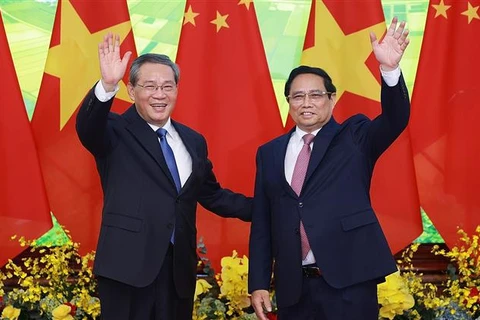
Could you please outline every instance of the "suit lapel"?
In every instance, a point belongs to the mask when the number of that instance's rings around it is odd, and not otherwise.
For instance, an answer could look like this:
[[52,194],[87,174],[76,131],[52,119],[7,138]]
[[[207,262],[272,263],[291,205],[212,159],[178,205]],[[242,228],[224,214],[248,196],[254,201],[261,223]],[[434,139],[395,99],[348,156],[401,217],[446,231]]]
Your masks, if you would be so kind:
[[315,170],[319,165],[325,154],[332,140],[335,136],[340,127],[340,126],[332,117],[327,124],[323,126],[314,139],[313,147],[306,174],[304,185],[305,186],[309,179],[312,175]]
[[276,173],[276,176],[282,177],[282,185],[288,194],[294,197],[298,197],[296,193],[295,193],[286,179],[285,174],[285,159],[287,148],[290,138],[296,127],[295,127],[286,134],[280,137],[276,142],[274,158],[274,169]]
[[176,191],[175,184],[167,165],[159,144],[157,135],[147,123],[146,121],[139,116],[133,104],[123,115],[126,120],[128,124],[126,128],[135,138],[138,142],[152,157],[157,163],[168,179]]

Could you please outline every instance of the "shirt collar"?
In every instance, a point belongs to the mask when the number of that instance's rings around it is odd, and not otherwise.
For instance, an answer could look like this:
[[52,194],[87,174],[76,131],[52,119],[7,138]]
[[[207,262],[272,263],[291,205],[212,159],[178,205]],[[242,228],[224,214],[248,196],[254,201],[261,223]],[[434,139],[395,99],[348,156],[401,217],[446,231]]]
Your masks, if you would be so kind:
[[[292,138],[294,138],[296,142],[300,143],[300,142],[304,143],[303,142],[302,140],[304,135],[308,134],[308,133],[302,130],[297,126],[296,125],[296,129],[292,136]],[[313,134],[315,137],[318,133],[318,132],[323,128],[320,128],[310,133]]]
[[[167,135],[174,139],[176,134],[176,131],[174,127],[171,122],[171,118],[169,117],[167,121],[163,127],[167,132]],[[149,123],[147,124],[155,131],[157,131],[160,127]]]

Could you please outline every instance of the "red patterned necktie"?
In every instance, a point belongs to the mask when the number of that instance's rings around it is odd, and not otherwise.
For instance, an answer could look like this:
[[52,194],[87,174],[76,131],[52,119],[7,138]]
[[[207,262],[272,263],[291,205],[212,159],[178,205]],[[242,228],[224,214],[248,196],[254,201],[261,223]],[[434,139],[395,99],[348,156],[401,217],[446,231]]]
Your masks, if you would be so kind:
[[[312,134],[307,134],[302,137],[304,144],[297,158],[292,176],[291,187],[295,191],[297,195],[300,195],[305,178],[310,157],[311,153],[310,143],[312,142],[315,136]],[[300,232],[302,252],[302,260],[304,260],[310,250],[310,246],[303,224],[300,220]]]

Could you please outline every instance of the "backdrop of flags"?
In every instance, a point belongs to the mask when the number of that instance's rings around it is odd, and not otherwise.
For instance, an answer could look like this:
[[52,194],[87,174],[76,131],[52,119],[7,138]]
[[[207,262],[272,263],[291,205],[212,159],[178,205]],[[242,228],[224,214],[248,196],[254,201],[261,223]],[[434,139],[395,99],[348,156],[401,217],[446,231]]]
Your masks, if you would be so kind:
[[[99,230],[102,205],[102,193],[99,179],[93,158],[79,142],[75,129],[75,118],[77,110],[87,92],[100,78],[100,71],[98,57],[98,43],[102,41],[105,34],[109,31],[120,35],[122,50],[136,53],[126,0],[105,0],[93,1],[71,0],[59,0],[57,7],[51,41],[39,94],[31,123],[38,152],[42,171],[51,210],[60,224],[70,231],[74,241],[81,243],[81,252],[87,252],[95,249]],[[126,75],[113,107],[114,111],[122,113],[131,103],[126,90],[128,79]]]
[[429,8],[412,101],[412,111],[409,129],[411,134],[420,203],[449,247],[454,245],[458,238],[457,227],[461,228],[471,234],[480,223],[480,172],[479,168],[480,148],[480,140],[475,128],[480,117],[479,82],[480,65],[477,61],[480,53],[480,43],[477,39],[480,33],[479,5],[472,5],[472,1],[431,0]]
[[[258,146],[279,135],[284,131],[272,84],[262,41],[252,0],[228,1],[187,0],[176,61],[181,69],[178,103],[172,117],[190,126],[202,133],[206,137],[209,149],[209,157],[212,161],[217,178],[223,187],[252,196],[255,172],[255,156]],[[203,236],[207,245],[209,258],[218,268],[221,257],[230,256],[234,248],[241,254],[248,254],[248,246],[249,224],[235,219],[224,219],[207,212],[200,207],[197,219],[198,234]]]
[[[0,72],[2,79],[0,98],[0,267],[4,265],[9,259],[14,257],[24,249],[17,240],[22,236],[30,240],[38,238],[52,227],[52,221],[45,191],[37,153],[29,121],[20,89],[12,58],[3,23],[2,13],[0,15]],[[16,240],[11,239],[13,235],[18,235]]]
[[[96,46],[108,30],[121,35],[123,51],[136,51],[126,0],[101,0],[97,1],[59,0],[45,70],[32,121],[29,125],[3,25],[0,29],[0,70],[4,76],[0,98],[0,165],[2,169],[0,191],[0,265],[22,249],[9,239],[14,234],[37,238],[51,227],[50,210],[80,244],[83,251],[95,250],[102,204],[101,188],[93,159],[79,143],[74,126],[77,109],[86,93],[100,77]],[[476,59],[480,45],[475,39],[480,30],[479,6],[465,0],[431,0],[412,102],[412,113],[409,127],[380,159],[375,169],[371,193],[372,200],[393,252],[401,250],[422,232],[419,208],[421,204],[448,245],[455,243],[457,226],[471,232],[480,222],[480,198],[475,195],[480,188],[480,175],[476,161],[480,155],[480,145],[474,131],[480,108],[475,93],[480,88],[475,76],[480,72]],[[178,105],[172,117],[205,134],[216,174],[223,186],[249,195],[253,193],[255,151],[259,145],[292,128],[291,118],[283,128],[271,81],[253,0],[225,1],[186,0],[177,60],[181,68]],[[355,113],[363,113],[372,118],[379,114],[380,73],[371,50],[368,34],[371,30],[381,37],[386,28],[380,0],[351,1],[313,0],[300,63],[320,66],[329,72],[338,88],[338,102],[333,115],[340,121]],[[248,224],[219,218],[200,209],[198,220],[198,235],[205,236],[210,258],[216,263],[233,249],[247,254]],[[126,93],[126,77],[114,104],[114,111],[122,113],[131,103]]]

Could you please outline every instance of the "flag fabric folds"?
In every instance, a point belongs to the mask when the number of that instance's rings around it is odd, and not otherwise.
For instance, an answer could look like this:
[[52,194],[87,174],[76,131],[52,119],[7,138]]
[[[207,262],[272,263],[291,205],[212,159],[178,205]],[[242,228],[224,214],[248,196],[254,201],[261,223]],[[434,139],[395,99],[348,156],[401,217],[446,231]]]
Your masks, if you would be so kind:
[[[364,1],[353,2],[332,0],[318,1],[313,0],[305,40],[301,63],[322,68],[331,76],[337,88],[337,103],[334,110],[334,118],[340,122],[357,113],[363,113],[372,119],[381,113],[380,100],[380,69],[372,51],[369,35],[370,30],[380,39],[386,31],[381,1],[369,1],[367,6]],[[393,253],[400,251],[422,233],[422,224],[409,134],[407,129],[378,160],[373,175],[370,194],[374,209],[379,219]],[[285,130],[289,130],[294,124],[289,116]],[[348,200],[348,193],[344,196]]]
[[17,239],[22,236],[29,240],[33,240],[41,236],[52,227],[52,222],[33,137],[31,129],[18,81],[8,43],[1,14],[0,15],[0,74],[2,74],[2,80],[0,99],[0,166],[1,170],[0,187],[0,267],[25,249],[17,240],[11,240],[12,236],[17,235]]
[[412,108],[410,130],[421,205],[447,244],[450,248],[459,237],[457,233],[458,226],[471,234],[480,223],[480,172],[479,168],[480,142],[475,128],[480,117],[480,104],[478,96],[480,85],[478,78],[480,67],[477,61],[480,54],[480,43],[477,38],[480,33],[479,5],[474,6],[471,1],[432,0],[430,3],[412,101]]
[[[283,133],[283,127],[274,92],[258,26],[253,2],[249,0],[233,1],[213,1],[187,0],[176,62],[181,68],[178,103],[172,117],[197,130],[206,137],[209,149],[209,157],[212,161],[217,178],[223,187],[252,196],[254,183],[256,150],[263,143]],[[224,219],[207,212],[203,208],[199,208],[198,219],[198,236],[204,236],[209,258],[217,267],[222,256],[230,256],[234,248],[241,254],[248,254],[249,224],[233,219]]]
[[[128,50],[133,51],[135,59],[136,53],[126,0],[101,0],[97,1],[61,0],[58,5],[44,73],[32,123],[34,135],[51,210],[60,224],[70,231],[74,241],[80,243],[82,253],[95,249],[99,231],[102,203],[102,192],[93,157],[83,147],[78,140],[75,129],[75,118],[78,108],[87,92],[100,78],[98,55],[98,44],[109,31],[120,35],[122,54]],[[121,112],[131,104],[126,91],[127,75],[124,77],[112,111]]]

